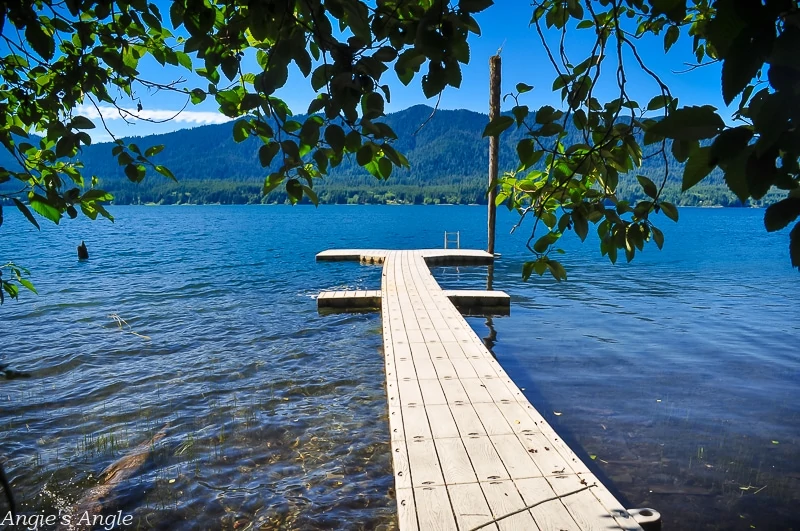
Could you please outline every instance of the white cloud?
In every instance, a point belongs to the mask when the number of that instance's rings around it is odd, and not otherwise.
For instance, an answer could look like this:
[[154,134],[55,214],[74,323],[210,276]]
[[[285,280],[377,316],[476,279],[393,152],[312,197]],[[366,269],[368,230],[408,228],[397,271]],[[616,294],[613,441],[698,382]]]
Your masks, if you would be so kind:
[[122,113],[116,108],[109,106],[100,106],[99,110],[93,106],[84,105],[78,107],[75,114],[84,116],[90,119],[98,119],[102,116],[103,120],[120,120],[124,118],[133,121],[137,118],[160,121],[168,120],[172,122],[200,125],[225,123],[232,120],[219,112],[191,111],[181,111],[161,109],[145,109],[141,111],[125,108]]

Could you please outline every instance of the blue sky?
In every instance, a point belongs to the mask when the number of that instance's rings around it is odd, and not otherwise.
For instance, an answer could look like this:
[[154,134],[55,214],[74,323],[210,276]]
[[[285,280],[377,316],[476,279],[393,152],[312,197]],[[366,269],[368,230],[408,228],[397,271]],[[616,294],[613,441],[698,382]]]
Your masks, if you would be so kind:
[[[482,29],[482,36],[470,35],[471,61],[463,69],[463,80],[461,89],[446,88],[441,100],[440,109],[467,109],[487,113],[488,101],[488,59],[502,46],[503,74],[503,95],[511,91],[518,81],[535,86],[534,90],[524,96],[523,103],[534,109],[546,104],[560,107],[560,96],[550,91],[555,73],[547,58],[535,29],[529,26],[532,10],[528,3],[518,0],[496,0],[496,5],[475,16]],[[691,38],[683,36],[668,53],[664,53],[662,36],[640,40],[639,52],[648,66],[658,73],[684,105],[711,104],[718,108],[724,108],[720,92],[720,68],[717,63],[686,73],[675,73],[686,69],[685,63],[694,61],[691,49]],[[142,122],[130,126],[118,118],[107,119],[107,125],[117,135],[146,135],[211,123],[221,123],[227,119],[218,113],[212,97],[198,106],[189,105],[184,113],[168,123],[158,125]],[[426,98],[422,92],[419,75],[407,87],[397,81],[392,68],[384,74],[384,81],[390,85],[392,98],[386,112],[395,112],[420,103],[433,106],[437,100]],[[304,113],[315,95],[309,81],[293,66],[288,83],[276,94],[286,101],[294,113]],[[141,98],[145,115],[154,118],[165,118],[174,115],[186,102],[182,96],[163,92],[150,94],[140,88],[137,95]],[[658,93],[656,85],[633,64],[633,57],[628,54],[629,93],[643,105]],[[570,59],[575,65],[587,56],[593,41],[592,30],[574,30],[575,22],[571,22],[568,37]],[[187,74],[185,70],[164,68],[150,59],[139,66],[144,78],[167,83]],[[608,66],[605,76],[612,85],[602,85],[598,95],[603,102],[614,97],[613,66]],[[186,87],[205,86],[205,81],[200,78],[189,78]],[[99,126],[94,135],[95,142],[109,139]],[[245,60],[245,67],[250,66],[250,71],[258,71],[254,60]],[[122,105],[134,109],[137,103],[120,100]],[[91,118],[96,118],[96,110],[82,109]],[[553,43],[557,44],[557,33],[549,33]],[[510,99],[503,107],[508,109],[512,104]]]

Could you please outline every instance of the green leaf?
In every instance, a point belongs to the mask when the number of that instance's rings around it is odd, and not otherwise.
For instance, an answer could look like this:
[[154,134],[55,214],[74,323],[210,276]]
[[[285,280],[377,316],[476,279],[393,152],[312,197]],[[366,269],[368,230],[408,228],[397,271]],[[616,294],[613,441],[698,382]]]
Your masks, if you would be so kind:
[[313,189],[308,186],[302,184],[302,188],[306,196],[307,196],[313,205],[318,206],[319,202],[318,196],[317,195],[313,190]]
[[228,80],[232,81],[238,76],[239,70],[239,62],[235,56],[229,55],[222,59],[221,67],[224,75],[226,76]]
[[658,110],[665,107],[669,103],[670,97],[662,94],[651,99],[647,106],[647,110],[651,111]]
[[113,195],[110,193],[103,190],[97,189],[91,189],[84,193],[80,199],[80,201],[109,201],[113,199]]
[[582,240],[580,241],[585,241],[588,234],[588,222],[582,211],[579,209],[575,209],[572,213],[571,217],[573,229],[578,237]]
[[[240,119],[235,122],[233,128],[233,137],[235,142],[239,143],[243,141],[249,137],[251,127],[250,122],[246,119]],[[298,126],[299,129],[299,123]]]
[[660,201],[660,207],[662,211],[667,217],[676,222],[677,222],[679,218],[679,214],[677,209],[674,204],[664,201]]
[[358,149],[356,157],[359,166],[365,166],[372,161],[373,157],[373,152],[371,147],[369,144],[365,144],[360,148]]
[[567,274],[565,269],[560,262],[553,260],[547,259],[547,267],[550,271],[553,277],[558,281],[567,280]]
[[372,57],[382,62],[390,62],[396,59],[398,54],[396,50],[389,46],[384,46],[374,53]]
[[535,252],[540,253],[544,253],[548,247],[557,241],[561,237],[561,233],[553,232],[549,232],[538,239],[535,243],[533,248]]
[[497,117],[488,124],[485,129],[482,136],[484,137],[491,136],[497,136],[514,124],[515,120],[510,116],[501,115]]
[[651,233],[653,240],[656,244],[660,251],[663,248],[664,238],[663,232],[654,226],[650,226]]
[[686,191],[698,183],[710,173],[715,166],[710,163],[710,159],[711,147],[702,147],[691,152],[685,165],[682,183],[682,191]]
[[[741,93],[744,89],[757,74],[772,47],[772,42],[774,38],[774,27],[772,28],[765,28],[756,35],[751,35],[751,31],[744,30],[735,38],[725,56],[722,66],[722,94],[726,105],[730,105],[737,95]],[[771,36],[768,32],[772,32]]]
[[94,129],[95,125],[92,121],[82,116],[77,116],[72,119],[70,123],[70,127],[76,129]]
[[124,172],[126,176],[130,181],[138,183],[144,178],[145,171],[143,165],[137,165],[132,163],[128,163],[124,168]]
[[36,53],[40,55],[44,59],[49,61],[53,57],[55,49],[55,42],[53,37],[49,36],[43,31],[43,27],[38,20],[29,22],[25,29],[25,37],[28,42]]
[[714,107],[706,105],[701,107],[696,106],[684,107],[671,112],[663,119],[652,124],[648,130],[653,133],[663,137],[680,140],[700,140],[714,137],[724,128],[725,124],[721,117],[716,112]]
[[19,278],[18,280],[20,284],[33,293],[38,295],[38,292],[34,286],[33,283],[28,280],[23,278]]
[[521,124],[529,114],[529,110],[528,106],[523,105],[521,106],[516,106],[512,108],[512,114],[514,115],[517,125]]
[[737,158],[750,142],[754,135],[752,128],[748,126],[739,126],[741,127],[731,128],[725,130],[719,134],[712,144],[710,156],[713,161],[725,161]]
[[154,156],[158,154],[163,150],[165,146],[163,145],[156,145],[149,148],[145,151],[145,155],[146,157],[150,157]]
[[12,198],[13,202],[31,224],[35,226],[38,230],[40,227],[37,221],[30,211],[26,205],[22,203],[18,198]]
[[527,281],[530,277],[534,270],[536,262],[534,261],[530,261],[523,264],[522,275],[523,281]]
[[680,35],[680,31],[678,27],[672,24],[667,30],[664,37],[664,50],[666,54],[672,46],[678,39]]
[[516,88],[517,92],[521,94],[531,91],[534,87],[530,85],[528,85],[524,83],[517,83]]
[[361,102],[363,118],[370,120],[384,115],[384,100],[382,96],[375,91],[364,96]]
[[283,181],[283,175],[279,173],[272,173],[265,179],[264,184],[262,191],[264,195],[268,194],[280,185]]
[[286,191],[290,201],[290,203],[295,204],[301,200],[303,196],[303,187],[297,179],[293,178],[288,180],[286,184]]
[[800,199],[789,197],[770,206],[766,209],[764,220],[765,227],[768,232],[773,232],[783,229],[796,219],[800,214]]
[[274,158],[278,153],[280,149],[279,144],[275,142],[270,142],[264,145],[259,148],[259,161],[262,167],[268,167],[271,163]]
[[335,152],[339,153],[344,149],[346,138],[344,131],[340,126],[333,124],[326,126],[324,136],[326,141]]
[[160,174],[176,182],[178,182],[176,178],[170,170],[166,167],[162,165],[156,165],[155,170]]
[[645,176],[637,175],[637,179],[642,187],[646,195],[654,199],[658,196],[658,189],[654,182],[650,179]]
[[527,138],[522,140],[518,143],[516,148],[517,152],[519,158],[523,169],[525,169],[533,164],[533,158],[534,148],[533,139]]
[[206,99],[206,93],[202,90],[198,88],[194,88],[190,93],[190,97],[192,104],[196,105],[202,102]]
[[58,209],[51,205],[46,198],[37,194],[33,194],[29,200],[30,206],[32,209],[42,216],[58,224],[61,218],[61,213]]
[[475,13],[480,12],[486,9],[494,4],[493,0],[460,0],[459,7],[464,11],[468,13]]

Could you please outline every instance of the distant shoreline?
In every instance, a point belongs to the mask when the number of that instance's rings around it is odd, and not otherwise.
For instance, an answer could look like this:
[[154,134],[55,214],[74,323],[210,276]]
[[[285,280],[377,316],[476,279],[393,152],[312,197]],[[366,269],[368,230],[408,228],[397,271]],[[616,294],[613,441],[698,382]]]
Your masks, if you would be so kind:
[[[268,207],[283,206],[306,207],[316,207],[311,202],[304,202],[293,205],[286,203],[183,203],[171,203],[167,204],[161,203],[147,202],[149,203],[111,203],[106,206],[110,207],[131,206],[141,206],[154,207],[158,206],[171,207],[216,206],[259,206]],[[468,204],[456,203],[418,204],[410,203],[360,203],[354,204],[332,203],[321,203],[317,206],[337,206],[348,207],[371,206],[402,207],[435,207],[448,206],[477,207],[486,208],[487,204],[473,203]],[[755,205],[740,205],[734,206],[712,205],[676,205],[684,209],[762,209],[766,208],[765,206]]]

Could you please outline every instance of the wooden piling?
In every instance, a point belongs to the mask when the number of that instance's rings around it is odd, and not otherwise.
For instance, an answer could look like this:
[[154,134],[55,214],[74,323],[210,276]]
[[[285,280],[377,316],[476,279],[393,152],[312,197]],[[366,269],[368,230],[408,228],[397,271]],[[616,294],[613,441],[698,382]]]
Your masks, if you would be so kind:
[[[495,253],[495,241],[496,203],[497,190],[499,143],[499,135],[494,135],[489,138],[489,180],[488,203],[488,243],[487,252],[491,254]],[[500,112],[501,68],[501,59],[499,54],[491,57],[489,61],[490,73],[490,85],[489,118],[490,122],[496,118]]]

